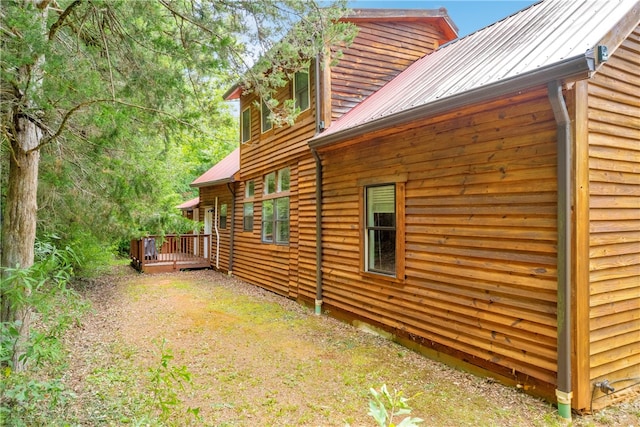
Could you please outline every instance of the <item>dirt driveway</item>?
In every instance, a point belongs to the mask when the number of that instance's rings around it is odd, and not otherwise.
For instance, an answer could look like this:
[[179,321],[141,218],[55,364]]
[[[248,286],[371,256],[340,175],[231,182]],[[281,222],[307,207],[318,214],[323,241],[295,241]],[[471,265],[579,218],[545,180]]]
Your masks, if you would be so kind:
[[[425,426],[537,426],[560,425],[552,406],[499,384],[448,368],[383,339],[363,332],[326,316],[314,316],[313,311],[286,299],[213,271],[202,271],[150,276],[134,274],[123,266],[120,275],[101,280],[82,292],[92,301],[94,310],[69,337],[68,343],[73,352],[66,383],[79,397],[67,415],[69,420],[82,425],[153,425],[159,415],[172,425],[251,426],[373,426],[375,422],[368,415],[369,388],[384,384],[411,397],[412,415],[423,418]],[[580,419],[575,425],[640,425],[640,408],[639,404],[628,410]],[[181,390],[173,380],[183,365],[191,375],[192,383]],[[187,408],[199,408],[199,419],[186,413]],[[154,398],[159,396],[171,400],[164,407]],[[162,362],[162,353],[174,355]]]

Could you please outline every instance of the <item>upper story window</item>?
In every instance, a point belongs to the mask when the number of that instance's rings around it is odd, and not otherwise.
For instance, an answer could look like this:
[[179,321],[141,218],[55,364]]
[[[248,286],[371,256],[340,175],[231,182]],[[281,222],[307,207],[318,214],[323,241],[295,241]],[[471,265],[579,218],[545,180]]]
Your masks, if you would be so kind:
[[243,204],[243,231],[253,231],[254,215],[254,202],[247,202]]
[[272,129],[273,128],[273,124],[270,118],[271,111],[270,110],[267,104],[264,99],[261,102],[261,129],[262,133],[264,133]]
[[307,110],[310,106],[310,102],[309,73],[305,71],[295,72],[293,83],[294,98],[295,102],[295,107],[302,111]]
[[248,142],[251,138],[251,109],[252,108],[248,107],[242,111],[241,116],[241,139],[242,143]]
[[245,198],[253,198],[254,196],[255,188],[255,184],[253,180],[249,180],[251,181],[247,181],[245,188]]
[[275,193],[276,189],[276,172],[272,172],[266,175],[265,174],[264,183],[264,194],[267,195]]
[[284,168],[266,175],[264,179],[264,194],[262,204],[262,241],[268,243],[285,244],[289,242],[289,202],[290,172],[290,168]]
[[285,168],[278,171],[277,177],[277,181],[276,192],[282,192],[290,190],[290,168]]
[[253,231],[254,215],[254,202],[253,202],[255,187],[254,180],[246,181],[245,190],[245,202],[243,205],[243,231]]

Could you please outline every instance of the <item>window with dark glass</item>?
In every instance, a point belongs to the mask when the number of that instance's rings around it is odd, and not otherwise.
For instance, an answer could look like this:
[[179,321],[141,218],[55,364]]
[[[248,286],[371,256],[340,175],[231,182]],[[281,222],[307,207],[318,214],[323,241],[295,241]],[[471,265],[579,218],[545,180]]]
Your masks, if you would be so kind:
[[288,192],[290,188],[290,168],[283,168],[276,172],[272,172],[264,176],[264,194],[262,204],[262,241],[268,243],[285,244],[289,242],[289,231],[290,227],[289,214],[289,199]]
[[226,229],[227,227],[227,204],[223,204],[220,206],[219,217],[219,228],[222,229]]
[[389,185],[378,185],[365,187],[365,229],[365,267],[366,271],[390,275],[395,275],[396,271],[396,187],[394,183]]
[[302,111],[307,110],[310,106],[309,78],[309,72],[296,72],[294,76],[294,93],[295,107]]
[[273,125],[271,120],[270,117],[271,112],[267,104],[264,100],[262,100],[261,105],[261,129],[262,133],[266,132],[272,129]]
[[245,191],[245,200],[251,200],[243,203],[243,231],[253,231],[254,209],[254,204],[253,200],[254,196],[255,185],[253,180],[251,180],[246,182]]
[[242,111],[241,118],[241,137],[242,143],[248,142],[251,138],[251,108],[247,108]]

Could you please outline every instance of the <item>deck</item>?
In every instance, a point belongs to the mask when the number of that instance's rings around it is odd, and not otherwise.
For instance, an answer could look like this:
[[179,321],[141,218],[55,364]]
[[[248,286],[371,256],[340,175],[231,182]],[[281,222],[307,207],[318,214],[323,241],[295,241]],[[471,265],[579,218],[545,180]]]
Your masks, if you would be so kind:
[[152,274],[192,269],[210,268],[211,264],[209,258],[212,236],[208,234],[186,234],[182,235],[148,236],[131,241],[130,250],[131,265],[140,272]]

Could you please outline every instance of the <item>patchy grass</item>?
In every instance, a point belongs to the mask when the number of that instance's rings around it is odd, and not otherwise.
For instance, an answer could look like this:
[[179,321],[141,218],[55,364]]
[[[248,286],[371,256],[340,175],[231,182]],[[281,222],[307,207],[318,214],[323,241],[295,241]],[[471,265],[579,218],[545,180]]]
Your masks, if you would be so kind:
[[[204,271],[151,276],[134,274],[116,277],[86,291],[86,296],[94,302],[95,312],[67,339],[72,352],[66,383],[78,396],[76,403],[63,409],[68,424],[99,425],[311,426],[375,425],[368,413],[369,388],[384,384],[411,397],[412,416],[423,418],[426,425],[469,426],[563,426],[552,406],[517,391],[436,363],[389,341],[363,332],[325,316],[315,316],[312,311],[286,299],[220,274]],[[174,384],[163,394],[177,398],[172,410],[163,412],[151,395],[158,394],[158,381],[151,383],[149,372],[157,372],[161,357],[155,344],[164,339],[173,357],[163,371],[167,376],[184,368],[192,379],[182,387]],[[591,417],[584,425],[607,425],[606,421]],[[188,408],[198,408],[197,414],[187,412]],[[629,425],[639,420],[637,413]]]

